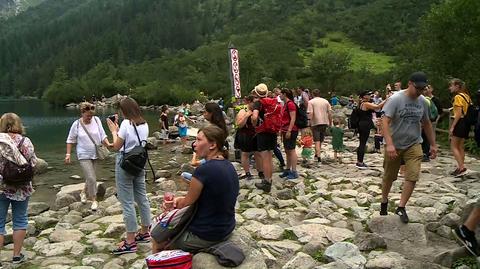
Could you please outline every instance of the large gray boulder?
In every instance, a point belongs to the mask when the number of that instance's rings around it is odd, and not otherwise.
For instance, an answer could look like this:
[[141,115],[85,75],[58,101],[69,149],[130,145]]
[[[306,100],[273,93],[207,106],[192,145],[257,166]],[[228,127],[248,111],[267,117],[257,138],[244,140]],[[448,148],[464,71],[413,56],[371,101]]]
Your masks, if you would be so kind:
[[[77,184],[68,185],[61,187],[60,191],[56,194],[57,199],[66,195],[70,195],[74,197],[76,201],[80,201],[80,193],[84,190],[85,184],[86,183],[81,183]],[[106,189],[105,184],[102,182],[97,182],[97,196],[99,197],[103,197],[105,193]],[[56,208],[60,208],[62,207],[58,207]]]
[[37,158],[37,163],[34,170],[35,174],[42,174],[46,172],[47,172],[48,168],[48,163],[44,160],[40,158]]
[[390,216],[382,216],[373,218],[367,223],[370,230],[384,238],[387,244],[388,248],[403,253],[403,249],[419,248],[417,247],[427,246],[427,239],[424,225],[419,223],[411,223],[405,224],[401,222],[398,216]]
[[42,202],[29,202],[28,207],[28,215],[31,216],[35,216],[48,210],[49,210],[50,206],[46,203]]
[[328,247],[325,251],[324,255],[328,260],[336,262],[338,261],[346,264],[352,269],[361,269],[365,268],[367,261],[365,257],[361,255],[359,248],[355,245],[351,243],[347,242],[338,242]]

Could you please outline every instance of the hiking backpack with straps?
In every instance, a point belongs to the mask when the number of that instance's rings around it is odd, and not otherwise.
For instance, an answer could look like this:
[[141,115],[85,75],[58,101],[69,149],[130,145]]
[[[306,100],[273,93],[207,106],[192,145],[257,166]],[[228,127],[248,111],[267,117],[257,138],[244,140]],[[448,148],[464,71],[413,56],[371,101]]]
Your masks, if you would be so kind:
[[[123,152],[122,158],[120,163],[120,167],[130,174],[134,176],[138,176],[144,170],[147,160],[152,171],[153,178],[155,178],[155,172],[151,164],[149,159],[147,150],[145,146],[147,142],[146,140],[140,140],[138,132],[135,123],[131,124],[134,128],[139,144],[135,146],[132,150],[127,153]],[[125,144],[126,140],[125,138],[124,145],[125,150]]]
[[354,130],[359,128],[360,116],[360,108],[358,107],[354,107],[348,119],[348,128],[350,129],[354,129]]
[[[308,118],[307,113],[305,109],[299,107],[295,102],[291,101],[288,101],[294,103],[296,109],[296,113],[295,126],[297,126],[297,128],[302,129],[308,127]],[[286,103],[286,109],[288,112],[288,106]]]
[[439,114],[438,109],[435,104],[430,97],[425,96],[425,98],[427,101],[429,109],[429,117],[432,122],[436,120],[438,118]]
[[17,163],[7,160],[1,174],[3,178],[3,182],[7,185],[14,186],[20,186],[25,185],[32,181],[34,174],[34,170],[32,165],[29,159],[22,153],[21,148],[24,142],[25,138],[24,136],[19,143],[17,147],[21,155],[26,159],[27,163],[23,165],[18,165]]
[[[469,102],[468,100],[464,94],[460,93],[459,95],[463,98],[468,105],[467,110],[467,111],[464,115],[464,119],[465,119],[468,126],[470,129],[470,126],[476,126],[478,121],[478,116],[479,112],[477,108],[475,107],[471,101],[471,97]],[[462,115],[463,113],[463,108],[462,110]]]
[[263,119],[260,119],[260,124],[256,128],[256,133],[275,133],[279,132],[282,126],[282,105],[278,102],[277,98],[262,98],[258,101],[261,103],[264,113]]

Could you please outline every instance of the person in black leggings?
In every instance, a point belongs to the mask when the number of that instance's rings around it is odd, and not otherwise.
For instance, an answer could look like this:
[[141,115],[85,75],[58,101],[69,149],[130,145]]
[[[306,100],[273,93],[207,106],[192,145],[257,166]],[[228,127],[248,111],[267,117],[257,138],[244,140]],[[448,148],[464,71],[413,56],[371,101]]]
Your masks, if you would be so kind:
[[376,113],[374,111],[382,108],[386,100],[381,102],[380,104],[375,104],[369,100],[371,99],[372,92],[368,91],[364,91],[359,94],[360,97],[358,114],[359,112],[359,126],[357,131],[359,135],[359,145],[357,151],[357,158],[356,167],[359,169],[367,169],[368,167],[364,162],[364,157],[366,148],[366,144],[370,135],[370,131],[374,126],[372,118],[372,113]]

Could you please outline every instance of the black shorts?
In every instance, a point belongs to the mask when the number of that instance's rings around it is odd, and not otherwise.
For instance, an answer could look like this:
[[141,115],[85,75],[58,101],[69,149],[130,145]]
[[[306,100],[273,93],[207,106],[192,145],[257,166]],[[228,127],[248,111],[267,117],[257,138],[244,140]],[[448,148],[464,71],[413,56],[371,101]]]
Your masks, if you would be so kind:
[[242,132],[239,132],[236,137],[236,142],[235,146],[243,152],[253,152],[257,151],[257,136],[254,134],[250,134]]
[[319,124],[321,125],[316,125],[311,127],[311,128],[313,135],[313,139],[315,142],[319,142],[317,141],[323,142],[325,138],[326,128],[327,130],[327,125],[325,124]]
[[453,136],[466,139],[469,137],[470,128],[469,127],[471,126],[467,126],[466,121],[464,118],[461,118],[457,123],[454,128],[453,132]]
[[256,134],[257,140],[257,151],[261,152],[262,151],[273,151],[277,144],[277,135],[274,133],[258,133]]
[[284,132],[282,132],[282,138],[285,151],[286,150],[294,150],[296,147],[296,142],[298,134],[298,131],[292,131],[291,134],[290,138],[288,139],[285,137],[286,133]]

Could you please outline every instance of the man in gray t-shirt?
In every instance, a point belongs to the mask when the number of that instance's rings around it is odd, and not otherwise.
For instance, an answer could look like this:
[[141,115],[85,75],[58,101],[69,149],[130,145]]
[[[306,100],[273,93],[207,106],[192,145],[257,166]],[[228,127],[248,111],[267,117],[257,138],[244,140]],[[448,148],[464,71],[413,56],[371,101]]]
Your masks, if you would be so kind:
[[423,129],[430,143],[430,154],[432,159],[436,157],[437,149],[435,141],[435,135],[429,117],[429,110],[428,105],[425,99],[421,94],[423,90],[428,84],[426,76],[423,72],[415,72],[410,77],[407,89],[399,91],[389,98],[383,108],[382,129],[386,144],[384,160],[384,173],[382,185],[382,198],[380,215],[388,215],[388,197],[392,184],[397,178],[399,169],[402,161],[404,161],[406,166],[405,177],[400,201],[395,213],[400,216],[401,222],[408,223],[409,219],[405,210],[405,206],[414,190],[415,185],[419,178],[423,152],[421,146],[422,140],[421,133]]

